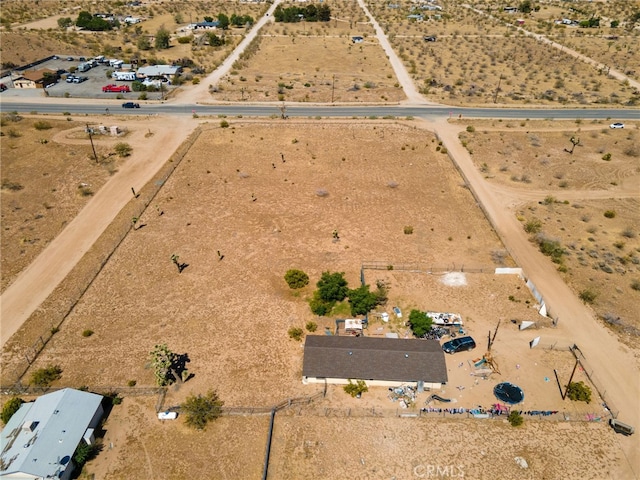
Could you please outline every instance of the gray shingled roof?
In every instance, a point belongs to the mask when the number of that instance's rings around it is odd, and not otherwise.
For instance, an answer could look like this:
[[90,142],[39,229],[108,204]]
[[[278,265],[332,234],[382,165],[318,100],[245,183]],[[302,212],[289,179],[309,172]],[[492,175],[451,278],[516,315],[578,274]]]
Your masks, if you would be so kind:
[[429,383],[447,383],[447,373],[444,353],[439,343],[434,340],[403,339],[361,337],[321,336],[306,336],[303,366],[303,376],[308,377],[356,379],[408,382],[423,381]]

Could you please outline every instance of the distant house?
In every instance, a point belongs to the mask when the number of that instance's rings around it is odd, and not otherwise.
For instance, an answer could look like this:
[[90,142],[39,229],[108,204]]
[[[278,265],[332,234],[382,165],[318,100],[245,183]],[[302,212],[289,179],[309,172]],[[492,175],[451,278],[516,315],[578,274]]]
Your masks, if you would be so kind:
[[138,17],[126,16],[123,21],[128,24],[136,24],[141,22],[142,20]]
[[172,76],[178,74],[183,69],[179,66],[165,65],[153,65],[139,68],[137,73],[139,77],[149,77]]
[[0,478],[31,479],[41,479],[52,478],[65,480],[71,477],[74,467],[72,457],[81,440],[91,445],[94,441],[94,430],[98,425],[103,415],[102,396],[68,388],[62,390],[41,396],[35,402],[25,403],[11,418],[1,433]]
[[515,13],[518,11],[518,7],[513,7],[509,6],[511,7],[504,7],[503,11],[506,13]]
[[438,341],[429,340],[382,338],[343,336],[308,335],[305,341],[303,367],[303,383],[347,384],[349,380],[364,380],[370,386],[396,386],[410,384],[439,389],[448,379],[444,353]]
[[219,25],[219,21],[214,21],[210,22],[202,21],[204,22],[200,22],[193,24],[191,24],[192,29],[195,30],[212,30],[217,29]]
[[51,84],[56,83],[58,77],[55,71],[48,69],[43,69],[39,70],[34,70],[21,73],[20,77],[13,81],[15,88],[44,88]]
[[353,44],[358,43],[362,43],[364,40],[365,39],[361,36],[353,36],[351,39]]
[[420,22],[423,21],[424,18],[422,14],[411,14],[407,16],[407,19],[416,21]]

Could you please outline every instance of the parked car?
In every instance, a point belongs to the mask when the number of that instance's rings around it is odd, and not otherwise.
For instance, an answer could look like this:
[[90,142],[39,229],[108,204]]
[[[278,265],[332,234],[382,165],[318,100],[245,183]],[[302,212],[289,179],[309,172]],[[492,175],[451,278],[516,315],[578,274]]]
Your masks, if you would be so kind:
[[73,83],[81,83],[88,80],[89,78],[86,76],[77,76],[73,78]]
[[423,37],[424,41],[429,42],[435,42],[437,41],[437,37],[435,36],[425,36]]
[[65,59],[68,61],[74,61],[74,57],[70,56]]
[[74,81],[76,77],[73,75],[68,75],[66,78],[66,82],[69,83],[75,82]]
[[0,83],[0,92],[2,92],[8,89],[8,88],[4,83]]
[[473,338],[469,336],[465,337],[456,338],[443,344],[442,347],[444,352],[451,354],[463,351],[468,351],[473,349],[477,346]]
[[124,85],[108,84],[110,85],[103,86],[102,89],[103,92],[118,93],[127,93],[131,91],[130,87],[128,85]]
[[137,103],[131,102],[127,102],[122,104],[122,108],[140,108],[140,105]]
[[623,129],[624,127],[624,123],[617,122],[615,123],[610,124],[610,128],[613,129]]

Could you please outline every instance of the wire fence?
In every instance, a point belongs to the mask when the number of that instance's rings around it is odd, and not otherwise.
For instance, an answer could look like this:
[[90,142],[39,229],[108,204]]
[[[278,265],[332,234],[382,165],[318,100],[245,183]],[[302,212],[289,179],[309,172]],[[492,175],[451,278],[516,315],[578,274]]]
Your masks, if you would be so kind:
[[594,369],[585,358],[578,346],[574,344],[570,349],[575,358],[582,368],[585,374],[598,393],[604,403],[605,408],[608,410],[613,418],[618,418],[619,410],[615,405],[611,397],[607,395],[607,391],[604,387],[604,385],[594,373]]
[[441,273],[454,272],[477,273],[484,273],[495,274],[495,266],[469,265],[452,263],[448,265],[429,265],[416,262],[401,263],[392,261],[367,261],[361,263],[361,270],[368,270],[408,271],[416,273]]
[[20,388],[20,381],[52,337],[59,329],[92,284],[119,246],[133,228],[132,218],[139,218],[155,198],[159,191],[175,170],[202,132],[202,128],[198,127],[177,150],[149,182],[138,192],[133,195],[131,200],[120,212],[90,249],[54,291],[27,320],[29,326],[30,337],[20,345],[11,345],[12,353],[3,371],[0,385],[4,390],[15,384]]

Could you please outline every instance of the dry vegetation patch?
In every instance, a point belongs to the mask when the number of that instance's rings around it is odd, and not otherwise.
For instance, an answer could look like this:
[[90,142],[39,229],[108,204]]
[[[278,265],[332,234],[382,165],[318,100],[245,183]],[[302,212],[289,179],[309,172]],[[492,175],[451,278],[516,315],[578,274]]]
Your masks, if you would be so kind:
[[[1,193],[2,230],[1,234],[2,262],[2,291],[6,288],[13,280],[77,214],[92,196],[118,168],[123,160],[113,155],[112,144],[103,142],[98,136],[95,141],[99,162],[95,162],[87,134],[82,132],[82,123],[52,118],[29,116],[17,121],[18,115],[4,113],[2,118],[1,167],[2,188]],[[67,131],[77,140],[65,141]]]

